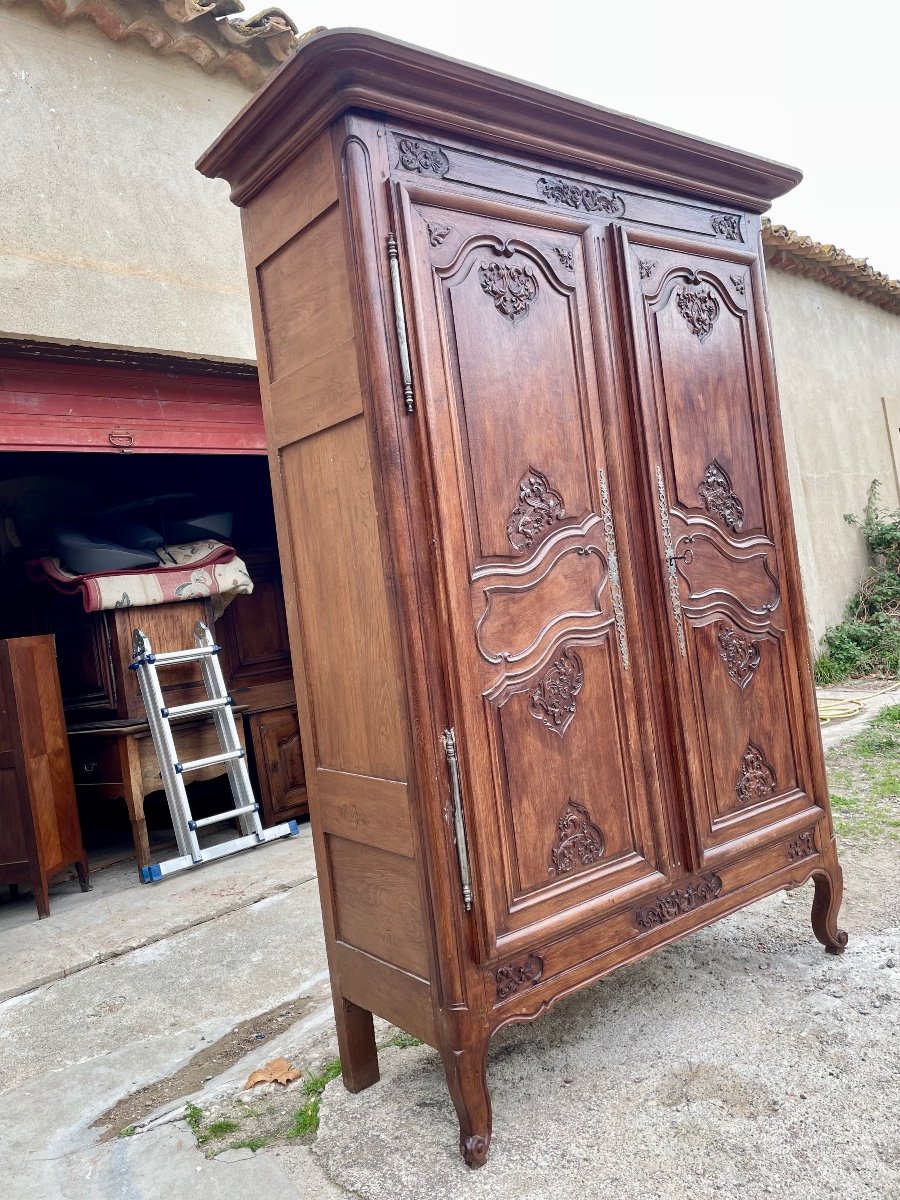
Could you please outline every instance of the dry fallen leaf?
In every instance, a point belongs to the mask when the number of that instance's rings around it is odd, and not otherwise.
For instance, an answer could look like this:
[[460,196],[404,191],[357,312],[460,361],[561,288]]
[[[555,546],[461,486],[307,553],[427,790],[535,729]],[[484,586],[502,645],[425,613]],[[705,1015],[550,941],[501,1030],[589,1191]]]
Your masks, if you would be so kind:
[[244,1086],[244,1090],[248,1090],[261,1083],[275,1082],[285,1086],[299,1078],[301,1074],[300,1070],[294,1067],[283,1057],[279,1057],[268,1062],[264,1068],[254,1071],[249,1077]]

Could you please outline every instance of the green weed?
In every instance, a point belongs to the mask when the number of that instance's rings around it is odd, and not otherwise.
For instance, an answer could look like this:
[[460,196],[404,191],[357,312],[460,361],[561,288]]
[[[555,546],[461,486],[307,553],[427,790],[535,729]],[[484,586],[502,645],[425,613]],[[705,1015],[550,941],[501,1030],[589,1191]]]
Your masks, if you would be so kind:
[[388,1044],[402,1048],[411,1048],[423,1045],[421,1040],[407,1033],[400,1033],[392,1039]]
[[200,1107],[188,1101],[185,1107],[185,1119],[194,1136],[198,1136],[203,1120],[203,1112]]
[[265,1146],[269,1140],[265,1137],[251,1137],[246,1139],[234,1142],[230,1144],[229,1149],[241,1149],[246,1148],[255,1152]]
[[214,1140],[222,1138],[235,1131],[239,1128],[238,1122],[225,1118],[212,1121],[197,1137],[198,1145],[202,1145]]
[[293,1139],[303,1136],[308,1136],[317,1132],[319,1125],[319,1113],[322,1093],[327,1085],[341,1073],[341,1059],[337,1058],[327,1062],[318,1074],[307,1076],[304,1082],[304,1091],[309,1098],[303,1106],[296,1111],[292,1124],[286,1133],[287,1137]]
[[856,592],[847,603],[842,623],[827,630],[822,640],[820,653],[815,664],[816,681],[821,686],[830,686],[849,678],[875,674],[900,675],[900,510],[888,511],[879,505],[879,483],[876,479],[870,486],[863,517],[845,513],[845,520],[859,529],[869,550],[870,562]]

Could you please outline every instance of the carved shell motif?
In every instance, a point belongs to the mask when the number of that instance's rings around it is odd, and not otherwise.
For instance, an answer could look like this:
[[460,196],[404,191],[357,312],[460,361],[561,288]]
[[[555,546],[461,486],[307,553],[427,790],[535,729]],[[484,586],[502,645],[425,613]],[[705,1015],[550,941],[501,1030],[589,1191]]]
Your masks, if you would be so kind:
[[687,323],[693,334],[702,342],[709,337],[720,312],[720,305],[708,286],[686,286],[676,291],[676,307]]
[[773,767],[767,762],[761,749],[751,741],[748,745],[741,761],[741,773],[736,785],[736,791],[741,804],[757,803],[772,795],[776,788],[776,779]]
[[512,266],[502,263],[482,263],[479,267],[479,278],[482,289],[492,300],[497,311],[512,322],[525,317],[538,293],[537,279],[530,266]]
[[716,638],[719,655],[725,665],[728,675],[739,687],[744,688],[750,683],[761,661],[759,644],[747,635],[740,633],[732,627],[723,622],[716,622]]
[[557,838],[551,852],[548,874],[552,876],[566,874],[574,869],[590,866],[602,857],[605,846],[604,837],[599,827],[592,822],[585,808],[570,798],[557,821]]
[[531,467],[520,480],[518,486],[518,503],[510,515],[507,525],[507,537],[514,549],[521,552],[530,547],[540,535],[565,517],[564,499],[551,487],[546,475]]
[[530,694],[529,713],[561,738],[576,714],[576,699],[582,688],[584,680],[584,669],[580,658],[574,650],[566,648],[550,665]]
[[743,528],[744,516],[744,508],[742,502],[733,490],[730,477],[717,460],[713,460],[706,468],[703,479],[698,486],[698,494],[707,512],[721,518],[725,525],[737,533]]

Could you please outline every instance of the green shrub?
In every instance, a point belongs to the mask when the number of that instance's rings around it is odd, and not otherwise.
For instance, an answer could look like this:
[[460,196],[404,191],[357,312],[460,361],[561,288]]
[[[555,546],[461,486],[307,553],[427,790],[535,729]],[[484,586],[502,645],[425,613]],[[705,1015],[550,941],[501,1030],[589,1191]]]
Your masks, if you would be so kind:
[[820,654],[815,665],[816,681],[821,685],[831,685],[848,678],[870,675],[900,675],[900,510],[888,511],[881,508],[879,502],[879,483],[876,479],[870,486],[863,517],[845,513],[845,520],[860,529],[871,555],[871,561],[855,594],[847,604],[844,623],[827,630],[822,640]]

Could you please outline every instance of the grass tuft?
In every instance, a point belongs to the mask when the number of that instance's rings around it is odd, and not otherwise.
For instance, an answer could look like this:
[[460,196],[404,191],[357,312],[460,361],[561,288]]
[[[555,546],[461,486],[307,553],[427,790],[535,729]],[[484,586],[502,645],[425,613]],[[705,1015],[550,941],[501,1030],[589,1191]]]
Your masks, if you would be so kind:
[[212,1121],[197,1137],[198,1145],[202,1145],[214,1140],[220,1139],[236,1131],[239,1127],[238,1122],[225,1118]]
[[412,1035],[405,1033],[400,1033],[387,1044],[401,1048],[411,1048],[421,1046],[423,1042]]
[[831,797],[836,832],[839,837],[854,840],[867,840],[883,836],[900,841],[900,705],[892,705],[882,710],[862,732],[829,753],[827,760],[831,785],[836,788]]
[[255,1152],[265,1146],[269,1142],[266,1137],[258,1136],[260,1137],[252,1137],[231,1143],[228,1149],[242,1149],[246,1148]]
[[303,1106],[296,1111],[292,1124],[286,1132],[286,1137],[294,1139],[315,1134],[319,1128],[321,1096],[326,1086],[341,1073],[340,1059],[336,1058],[327,1062],[318,1074],[307,1076],[304,1082],[304,1091],[309,1098]]

